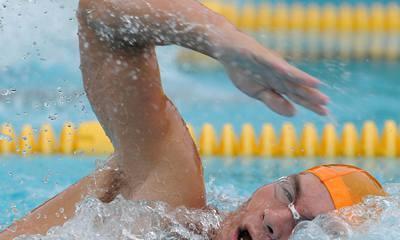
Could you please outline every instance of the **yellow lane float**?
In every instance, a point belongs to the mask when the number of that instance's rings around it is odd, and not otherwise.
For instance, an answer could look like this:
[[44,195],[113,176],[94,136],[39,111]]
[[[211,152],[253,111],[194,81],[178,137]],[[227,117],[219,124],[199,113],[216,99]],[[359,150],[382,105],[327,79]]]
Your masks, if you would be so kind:
[[[368,5],[362,3],[354,5],[346,3],[335,5],[330,3],[319,5],[314,3],[306,4],[295,3],[291,4],[282,3],[272,4],[266,3],[256,4],[252,2],[246,2],[242,5],[238,5],[233,2],[211,0],[202,2],[211,9],[223,15],[239,28],[250,33],[262,44],[291,59],[304,59],[337,58],[346,60],[351,59],[365,59],[394,61],[400,59],[400,4],[395,2],[386,4],[376,3]],[[186,66],[191,65],[206,69],[215,68],[215,61],[208,60],[203,56],[190,51],[180,51],[177,58],[178,62]]]
[[204,5],[226,17],[229,20],[243,30],[254,31],[270,30],[277,31],[285,31],[289,30],[304,31],[315,31],[324,32],[328,31],[343,32],[400,32],[400,4],[395,2],[384,4],[378,2],[370,5],[363,4],[351,5],[347,3],[343,3],[339,5],[334,5],[330,3],[319,5],[313,3],[309,4],[298,4],[300,3],[287,4],[279,2],[276,4],[270,4],[266,3],[256,4],[252,1],[248,1],[240,6],[233,1],[227,1],[210,0],[202,2]]
[[[235,127],[229,123],[223,125],[220,132],[210,123],[204,124],[198,133],[198,138],[194,127],[188,124],[188,129],[202,156],[216,156],[233,157],[238,156],[245,157],[278,158],[282,157],[286,158],[301,157],[312,158],[316,157],[331,158],[341,157],[348,158],[354,158],[358,157],[373,158],[379,157],[388,158],[400,157],[400,131],[395,121],[387,120],[379,132],[377,125],[371,121],[367,121],[358,131],[355,125],[351,123],[347,123],[340,127],[329,123],[319,128],[311,123],[306,123],[298,134],[293,124],[285,122],[279,131],[270,124],[266,123],[259,128],[247,123],[242,126],[239,134],[235,131]],[[45,124],[37,131],[30,125],[23,125],[18,138],[15,131],[11,124],[3,124],[0,129],[0,154],[18,154],[25,156],[36,154],[52,155],[56,154],[69,155],[73,154],[92,155],[105,155],[110,154],[115,150],[100,124],[96,121],[82,123],[76,127],[71,123],[65,123],[57,137],[51,125]],[[260,128],[260,132],[255,131]]]

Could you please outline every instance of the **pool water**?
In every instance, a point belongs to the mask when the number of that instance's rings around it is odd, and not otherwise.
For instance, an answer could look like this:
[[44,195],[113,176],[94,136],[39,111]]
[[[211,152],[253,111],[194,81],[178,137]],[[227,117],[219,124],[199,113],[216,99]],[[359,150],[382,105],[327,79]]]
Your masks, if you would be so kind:
[[[2,157],[0,164],[0,228],[4,228],[15,220],[23,216],[32,209],[77,181],[81,178],[89,174],[104,163],[104,158],[76,156],[55,156],[49,157],[39,156],[27,158],[23,158],[16,156]],[[333,160],[315,159],[270,159],[240,158],[236,159],[222,158],[204,158],[205,180],[208,192],[213,192],[212,197],[208,199],[209,203],[217,206],[221,209],[230,210],[229,205],[225,206],[225,200],[234,201],[239,201],[247,198],[258,188],[265,184],[270,183],[280,177],[296,173],[316,165],[326,163],[343,163],[356,165],[371,171],[383,184],[400,182],[400,161],[393,159],[337,159]]]
[[[218,129],[226,122],[232,123],[238,130],[243,123],[252,123],[257,129],[266,121],[278,127],[285,121],[292,121],[299,131],[304,122],[315,122],[319,128],[325,123],[333,122],[339,127],[348,120],[359,126],[366,120],[374,120],[380,129],[386,119],[399,120],[400,116],[398,97],[400,93],[398,81],[400,62],[380,62],[367,59],[359,62],[330,59],[312,60],[308,58],[291,62],[325,82],[323,90],[331,99],[330,110],[331,116],[322,118],[300,108],[298,115],[290,119],[276,115],[261,104],[245,96],[233,87],[223,70],[205,71],[188,70],[171,60],[179,51],[178,47],[157,48],[163,81],[167,94],[173,99],[184,118],[199,130],[203,123],[211,121]],[[45,122],[51,123],[57,131],[67,121],[79,122],[96,119],[83,91],[79,69],[78,44],[76,34],[77,28],[74,10],[78,1],[0,1],[4,5],[0,12],[0,45],[6,47],[0,56],[0,123],[7,122],[12,123],[18,131],[24,123],[31,123],[36,131]],[[370,230],[360,229],[364,234],[353,233],[352,239],[400,239],[398,232],[400,213],[396,208],[400,202],[396,200],[400,178],[400,162],[396,159],[285,159],[228,159],[213,158],[203,159],[209,203],[225,210],[232,209],[249,196],[255,189],[282,176],[298,172],[321,163],[345,163],[354,164],[369,170],[381,181],[389,187],[394,194],[394,199],[386,199],[387,206],[380,223],[373,223]],[[0,156],[0,229],[4,228],[43,202],[94,170],[106,157],[75,156],[37,156],[26,158],[15,156]],[[313,223],[302,227],[297,239],[343,239],[330,237],[321,224],[329,221],[316,219]],[[83,203],[83,209],[89,211],[94,206],[108,208],[100,203],[90,202]],[[120,200],[115,203],[116,208],[132,204]],[[70,223],[79,232],[79,220]],[[365,205],[373,204],[375,199]],[[320,238],[311,236],[328,236]],[[93,231],[93,239],[97,239]]]

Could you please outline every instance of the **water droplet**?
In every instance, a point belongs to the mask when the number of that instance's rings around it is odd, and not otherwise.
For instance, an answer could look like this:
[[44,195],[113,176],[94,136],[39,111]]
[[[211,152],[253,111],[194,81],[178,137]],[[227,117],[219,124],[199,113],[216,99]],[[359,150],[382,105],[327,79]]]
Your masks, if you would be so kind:
[[13,94],[16,93],[16,89],[4,89],[0,90],[0,95],[3,96],[8,96]]
[[0,141],[12,142],[10,141],[12,141],[12,137],[11,137],[7,135],[1,134],[0,132]]
[[16,215],[16,213],[17,215],[19,211],[18,210],[16,206],[15,205],[11,207],[11,209],[12,213]]
[[53,121],[57,119],[58,118],[58,114],[56,113],[54,114],[50,114],[48,117],[49,119]]
[[49,179],[48,180],[48,176],[45,176],[43,179],[43,183],[47,184]]

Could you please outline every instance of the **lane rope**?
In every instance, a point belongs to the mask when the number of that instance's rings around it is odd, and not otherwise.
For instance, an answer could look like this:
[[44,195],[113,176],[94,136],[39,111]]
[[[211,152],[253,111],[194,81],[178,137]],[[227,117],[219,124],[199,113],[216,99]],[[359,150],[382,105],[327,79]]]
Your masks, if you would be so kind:
[[[331,158],[342,157],[354,158],[358,157],[373,158],[378,157],[393,158],[400,157],[400,132],[395,121],[387,120],[380,133],[376,124],[372,121],[366,121],[358,132],[356,125],[349,123],[344,124],[339,132],[334,124],[326,124],[319,133],[316,126],[311,123],[306,123],[299,133],[292,123],[284,123],[279,131],[272,125],[268,123],[262,125],[260,131],[256,132],[254,126],[249,123],[242,125],[240,133],[236,132],[234,126],[229,123],[223,125],[219,133],[211,123],[205,123],[197,133],[192,125],[188,125],[188,129],[202,156],[215,156],[234,157],[238,156],[271,158],[276,157],[288,158],[297,157],[306,157],[310,158],[317,157]],[[52,155],[56,154],[67,155],[106,155],[111,154],[114,150],[112,145],[101,126],[97,121],[83,122],[76,127],[73,123],[65,123],[57,137],[50,124],[43,124],[40,129],[35,131],[30,124],[22,127],[19,136],[10,124],[2,124],[0,131],[0,154],[19,154],[25,156],[35,154]]]
[[400,32],[400,4],[395,2],[384,4],[377,2],[369,5],[361,3],[354,5],[344,3],[337,5],[329,3],[320,5],[312,3],[306,5],[298,3],[288,4],[284,3],[270,4],[266,3],[256,4],[252,1],[248,1],[241,5],[230,2],[211,0],[203,1],[204,5],[216,12],[224,16],[235,25],[244,30],[255,31],[261,31],[265,30],[272,31],[289,31],[294,30],[308,32],[375,32],[380,33],[384,32],[389,33]]

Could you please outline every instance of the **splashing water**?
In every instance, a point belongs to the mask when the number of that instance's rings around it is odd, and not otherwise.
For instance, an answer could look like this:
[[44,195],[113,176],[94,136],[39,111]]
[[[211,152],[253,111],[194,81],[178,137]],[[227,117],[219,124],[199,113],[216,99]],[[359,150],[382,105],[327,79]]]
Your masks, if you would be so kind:
[[94,198],[89,198],[83,201],[78,207],[76,211],[76,216],[61,227],[56,227],[50,230],[46,236],[39,236],[19,237],[18,240],[37,240],[70,239],[68,240],[79,239],[91,240],[137,239],[155,240],[158,239],[206,239],[209,232],[218,228],[222,218],[215,210],[191,210],[184,208],[178,208],[171,211],[166,204],[159,202],[134,201],[129,201],[119,196],[112,202],[108,204],[103,203]]
[[[94,198],[88,198],[81,202],[77,208],[75,216],[61,227],[56,227],[50,230],[46,236],[21,236],[16,240],[58,240],[62,239],[75,240],[82,239],[89,240],[94,239],[98,240],[133,239],[147,240],[166,239],[170,240],[175,239],[183,239],[198,240],[209,239],[209,234],[219,228],[223,218],[223,214],[218,213],[215,209],[199,210],[188,209],[183,207],[171,210],[167,204],[161,202],[139,201],[130,201],[118,196],[115,200],[110,203],[104,203]],[[217,205],[219,210],[221,205],[227,211],[237,208],[242,202],[244,198],[238,195],[237,191],[232,186],[223,188],[216,186],[212,178],[207,184],[207,196],[211,205]],[[60,211],[60,216],[63,216]]]
[[0,89],[0,96],[8,96],[13,94],[17,92],[16,89]]
[[11,142],[12,141],[12,137],[11,137],[7,135],[3,134],[0,133],[0,141]]
[[[216,210],[191,210],[184,208],[180,208],[172,210],[166,204],[159,202],[135,201],[129,201],[119,196],[113,202],[106,204],[94,198],[87,198],[78,206],[75,217],[67,222],[64,226],[51,229],[46,236],[25,236],[17,238],[17,240],[53,240],[66,239],[70,240],[79,239],[91,240],[136,239],[150,240],[161,239],[192,239],[196,240],[209,239],[209,233],[218,229],[223,219],[222,215],[218,214]],[[304,221],[295,228],[291,240],[307,239],[338,240],[350,239],[355,240],[384,239],[400,239],[400,184],[385,185],[387,190],[391,195],[387,197],[369,197],[361,204],[324,215],[319,216],[312,221]],[[217,190],[211,194],[215,200],[224,195],[221,200],[231,207],[237,206],[238,199],[227,200],[226,196],[232,194],[231,190],[225,194]]]

